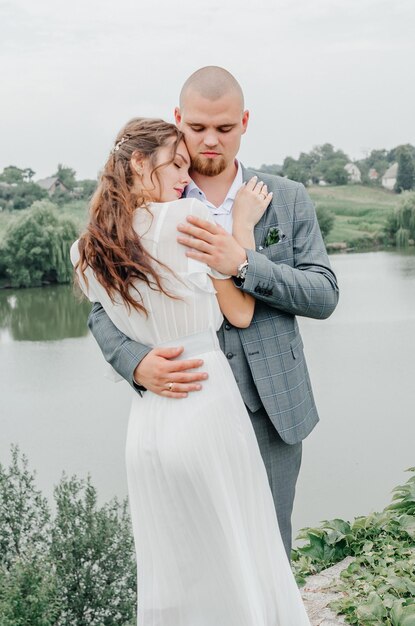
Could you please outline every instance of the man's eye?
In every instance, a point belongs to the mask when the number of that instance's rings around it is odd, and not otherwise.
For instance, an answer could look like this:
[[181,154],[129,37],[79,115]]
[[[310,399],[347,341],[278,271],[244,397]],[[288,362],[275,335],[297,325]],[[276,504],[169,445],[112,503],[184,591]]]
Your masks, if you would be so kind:
[[192,130],[195,132],[201,132],[205,129],[202,127],[191,127],[191,131]]
[[232,129],[232,127],[222,127],[218,129],[219,131],[219,132],[223,133],[227,133],[231,131]]

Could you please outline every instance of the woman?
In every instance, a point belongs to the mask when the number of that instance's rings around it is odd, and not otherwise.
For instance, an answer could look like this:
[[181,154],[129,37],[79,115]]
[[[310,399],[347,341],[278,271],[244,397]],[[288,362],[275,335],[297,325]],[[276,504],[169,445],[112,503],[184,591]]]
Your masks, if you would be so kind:
[[[196,199],[180,199],[187,182],[190,162],[182,134],[176,127],[159,120],[133,119],[119,134],[90,206],[90,219],[86,232],[72,248],[71,253],[81,287],[90,300],[100,302],[116,326],[127,336],[149,346],[184,345],[183,358],[202,358],[209,375],[201,391],[178,401],[149,392],[133,396],[126,443],[126,458],[130,505],[138,565],[138,626],[310,626],[280,538],[273,500],[253,429],[228,362],[220,349],[216,335],[225,315],[232,324],[242,327],[250,324],[255,304],[254,299],[236,288],[231,279],[211,271],[206,265],[188,258],[176,239],[176,225],[191,213],[213,222],[208,209]],[[265,186],[252,180],[239,191],[233,207],[234,235],[245,248],[254,245],[253,228],[271,200]]]

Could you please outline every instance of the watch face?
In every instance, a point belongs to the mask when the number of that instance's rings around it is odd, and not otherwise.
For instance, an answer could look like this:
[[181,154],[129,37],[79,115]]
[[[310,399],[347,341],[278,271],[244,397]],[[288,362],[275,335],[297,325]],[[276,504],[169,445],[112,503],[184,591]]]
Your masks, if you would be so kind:
[[240,266],[239,266],[237,274],[237,277],[241,279],[244,279],[246,275],[248,267],[248,261],[246,261]]

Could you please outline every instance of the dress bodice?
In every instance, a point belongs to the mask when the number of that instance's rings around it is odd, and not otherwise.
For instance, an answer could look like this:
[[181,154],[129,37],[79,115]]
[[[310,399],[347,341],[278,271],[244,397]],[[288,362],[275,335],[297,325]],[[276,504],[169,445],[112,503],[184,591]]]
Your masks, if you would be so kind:
[[[137,280],[137,288],[148,313],[148,317],[134,309],[129,309],[117,294],[114,303],[89,267],[86,271],[88,286],[81,278],[80,285],[86,296],[93,302],[100,302],[113,323],[127,336],[143,344],[154,347],[184,336],[211,329],[217,330],[223,321],[211,279],[212,270],[205,264],[186,257],[184,246],[177,242],[177,226],[179,222],[186,222],[186,215],[196,215],[213,223],[213,218],[206,206],[198,200],[189,198],[165,203],[151,203],[148,210],[141,208],[136,210],[134,217],[134,227],[147,251],[165,266],[156,264],[157,270],[167,291],[176,297],[169,297],[159,291],[150,288],[143,282]],[[78,245],[76,241],[71,248],[71,260],[75,264],[79,257]]]

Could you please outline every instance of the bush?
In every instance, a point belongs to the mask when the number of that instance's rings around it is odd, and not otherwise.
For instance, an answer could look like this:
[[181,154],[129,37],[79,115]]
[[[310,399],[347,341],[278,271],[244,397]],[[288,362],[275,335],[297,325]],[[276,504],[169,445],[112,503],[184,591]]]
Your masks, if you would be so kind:
[[327,208],[323,207],[317,206],[316,211],[318,221],[323,238],[325,240],[332,229],[335,221],[335,217],[334,213]]
[[20,210],[28,208],[36,201],[42,200],[48,196],[47,191],[38,186],[36,183],[30,182],[22,182],[14,186],[0,187],[0,207],[9,210]]
[[340,561],[347,556],[354,556],[355,560],[341,573],[341,582],[330,589],[340,591],[339,599],[331,604],[332,608],[345,615],[348,623],[364,626],[376,625],[395,626],[413,626],[415,622],[415,468],[411,468],[412,475],[406,484],[395,488],[392,504],[380,513],[374,513],[366,517],[358,517],[351,523],[338,519],[323,522],[319,528],[307,528],[302,530],[298,538],[306,541],[305,545],[293,551],[293,568],[300,583],[304,581],[306,576],[320,571]]
[[404,191],[402,194],[398,205],[394,213],[389,214],[384,230],[385,236],[390,243],[399,247],[407,247],[410,239],[415,240],[415,192]]
[[80,480],[75,477],[68,479],[64,477],[55,490],[57,513],[52,531],[51,557],[55,564],[59,603],[65,608],[65,626],[118,626],[131,618],[135,611],[136,591],[136,571],[133,542],[126,502],[121,505],[115,500],[99,509],[97,507],[97,494],[88,477],[87,481]]
[[72,220],[60,217],[54,205],[47,200],[33,203],[32,208],[10,225],[5,234],[2,259],[6,269],[6,274],[11,280],[12,287],[24,287],[39,286],[45,282],[69,283],[72,276],[72,267],[69,254],[70,246],[77,236],[77,230]]
[[12,460],[9,468],[0,467],[0,626],[122,626],[133,622],[136,611],[136,567],[133,541],[126,500],[121,504],[115,499],[99,508],[97,504],[97,493],[90,480],[63,477],[54,491],[56,514],[53,520],[47,502],[35,486],[35,475],[29,471],[27,460],[16,447],[12,447]]

